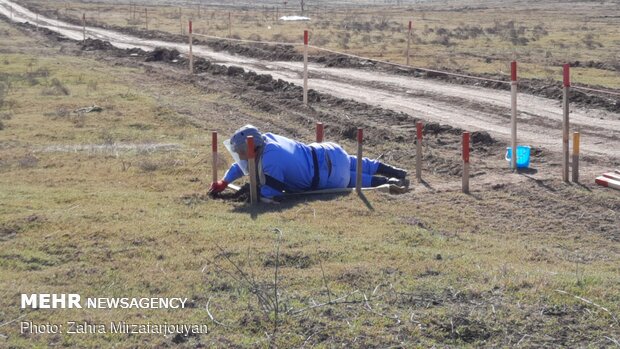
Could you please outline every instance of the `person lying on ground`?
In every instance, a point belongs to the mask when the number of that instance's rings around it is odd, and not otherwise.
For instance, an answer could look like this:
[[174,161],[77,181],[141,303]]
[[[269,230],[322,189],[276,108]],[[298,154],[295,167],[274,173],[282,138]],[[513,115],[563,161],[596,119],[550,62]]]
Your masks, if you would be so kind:
[[[356,156],[349,155],[342,147],[335,143],[329,142],[306,144],[272,133],[260,133],[258,129],[251,125],[246,125],[237,130],[224,144],[231,154],[235,162],[225,174],[222,180],[212,183],[209,190],[209,194],[222,192],[229,184],[249,173],[248,166],[248,150],[246,140],[248,136],[252,136],[254,140],[257,176],[261,196],[270,199],[280,197],[285,193],[295,193],[325,189],[342,188],[352,188],[356,186]],[[408,187],[409,183],[406,170],[388,165],[375,159],[362,158],[362,187],[374,187],[386,184],[393,184]]]

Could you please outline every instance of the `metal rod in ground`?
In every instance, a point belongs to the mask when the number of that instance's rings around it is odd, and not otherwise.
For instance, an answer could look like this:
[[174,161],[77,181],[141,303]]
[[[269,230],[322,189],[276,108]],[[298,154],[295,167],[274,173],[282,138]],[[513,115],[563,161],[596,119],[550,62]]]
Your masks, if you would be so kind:
[[324,136],[324,126],[322,122],[317,122],[316,125],[316,142],[319,143],[323,142]]
[[357,132],[357,136],[358,146],[357,152],[356,175],[356,190],[359,195],[361,193],[362,185],[362,158],[363,154],[362,153],[363,133],[363,129],[362,128],[358,128]]
[[462,185],[462,189],[463,193],[469,193],[469,175],[470,169],[469,156],[470,132],[463,132],[462,139],[462,147],[463,168]]
[[511,168],[516,171],[517,149],[517,82],[517,62],[513,61],[511,64],[511,146],[512,150],[511,163]]
[[418,182],[422,181],[421,175],[422,165],[422,134],[423,126],[421,121],[417,121],[419,122],[416,122],[416,177]]
[[304,105],[308,105],[308,31],[304,29],[304,53],[303,55],[304,65],[303,80],[304,78],[303,85],[303,101]]
[[189,20],[189,29],[188,27],[189,35],[189,68],[190,74],[193,74],[194,70],[193,63],[193,48],[192,31],[193,33],[192,26],[192,20]]
[[412,27],[412,21],[409,21],[408,31],[407,38],[406,60],[406,65],[410,65],[410,46]]
[[217,169],[218,159],[218,146],[217,141],[218,135],[216,131],[213,131],[212,134],[212,183],[214,183],[218,181],[218,173]]
[[246,141],[248,149],[248,166],[250,182],[250,197],[252,206],[258,204],[258,191],[256,173],[257,175],[256,168],[256,164],[254,144],[254,140],[253,136],[248,136]]
[[569,104],[570,82],[570,64],[564,64],[563,69],[563,111],[562,134],[562,178],[564,182],[569,182]]
[[579,183],[579,153],[580,133],[578,132],[574,132],[573,135],[573,144],[572,167],[572,181],[575,183]]

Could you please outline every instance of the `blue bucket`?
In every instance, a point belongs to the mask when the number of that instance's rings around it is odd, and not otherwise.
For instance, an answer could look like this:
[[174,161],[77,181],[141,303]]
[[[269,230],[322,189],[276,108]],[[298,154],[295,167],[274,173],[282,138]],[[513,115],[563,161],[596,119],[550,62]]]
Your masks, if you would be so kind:
[[[517,148],[517,157],[516,162],[517,168],[528,168],[530,161],[531,146],[523,146],[519,145]],[[507,151],[505,157],[506,160],[510,162],[512,157],[512,147],[507,147]]]

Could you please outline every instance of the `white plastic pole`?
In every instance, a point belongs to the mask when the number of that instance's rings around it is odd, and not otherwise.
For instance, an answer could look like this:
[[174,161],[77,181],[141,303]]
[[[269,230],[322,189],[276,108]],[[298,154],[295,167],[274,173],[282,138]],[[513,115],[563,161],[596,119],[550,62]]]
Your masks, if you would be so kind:
[[511,118],[511,146],[512,150],[511,163],[511,168],[516,171],[517,167],[516,165],[517,155],[517,82],[517,62],[512,60],[511,65],[511,109],[512,113]]
[[304,68],[303,77],[304,81],[303,90],[303,101],[304,105],[308,105],[308,31],[304,30]]

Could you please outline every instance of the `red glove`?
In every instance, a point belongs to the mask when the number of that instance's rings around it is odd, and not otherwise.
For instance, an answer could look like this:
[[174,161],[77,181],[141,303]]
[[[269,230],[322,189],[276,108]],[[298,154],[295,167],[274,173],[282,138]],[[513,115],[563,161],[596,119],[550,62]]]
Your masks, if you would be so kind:
[[208,191],[209,194],[214,193],[219,193],[225,190],[227,187],[229,183],[224,180],[219,180],[219,181],[212,183]]

